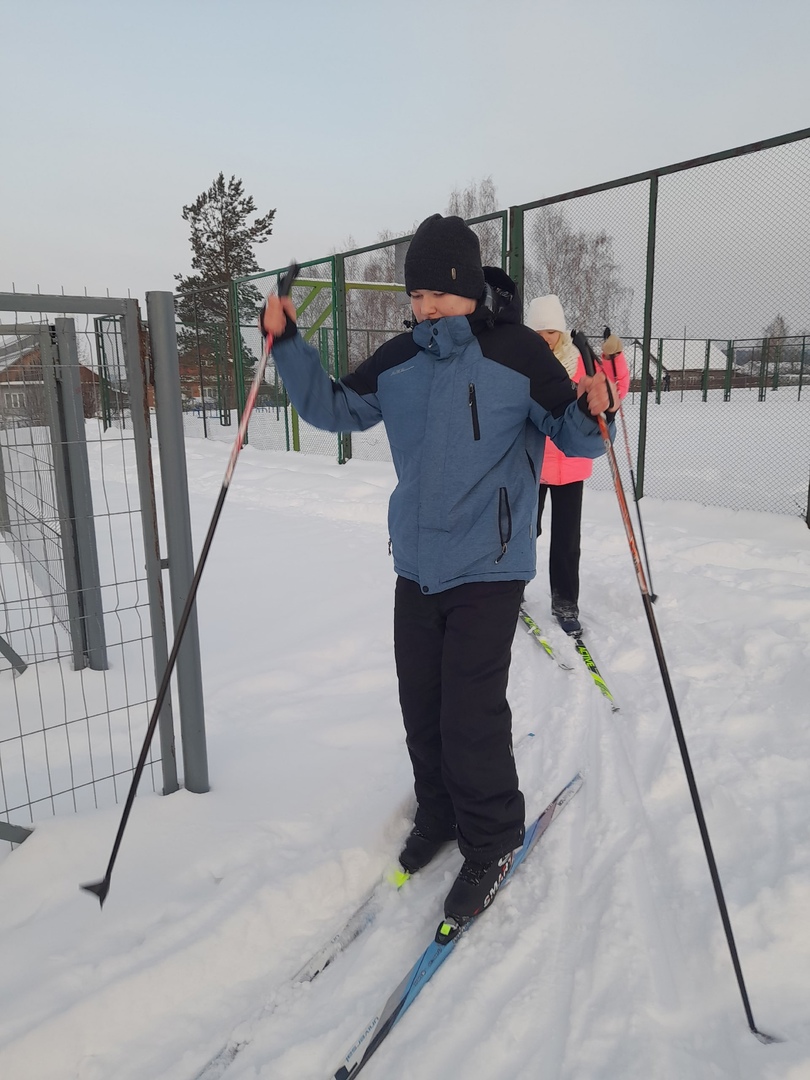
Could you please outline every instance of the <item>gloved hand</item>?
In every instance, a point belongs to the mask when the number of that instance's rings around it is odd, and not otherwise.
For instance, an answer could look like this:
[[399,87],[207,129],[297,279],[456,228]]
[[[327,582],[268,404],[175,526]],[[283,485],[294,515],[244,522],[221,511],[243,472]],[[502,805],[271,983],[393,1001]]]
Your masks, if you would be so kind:
[[611,334],[604,340],[602,350],[604,356],[611,357],[615,356],[623,351],[623,346],[619,337],[615,334]]

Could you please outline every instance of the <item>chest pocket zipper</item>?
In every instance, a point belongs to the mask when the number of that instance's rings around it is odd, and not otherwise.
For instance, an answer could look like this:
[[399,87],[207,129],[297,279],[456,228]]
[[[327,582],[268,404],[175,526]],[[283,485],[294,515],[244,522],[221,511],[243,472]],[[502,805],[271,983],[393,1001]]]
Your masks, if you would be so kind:
[[474,440],[480,441],[480,430],[476,395],[475,384],[471,382],[469,385],[469,397],[468,402],[470,407],[473,433]]

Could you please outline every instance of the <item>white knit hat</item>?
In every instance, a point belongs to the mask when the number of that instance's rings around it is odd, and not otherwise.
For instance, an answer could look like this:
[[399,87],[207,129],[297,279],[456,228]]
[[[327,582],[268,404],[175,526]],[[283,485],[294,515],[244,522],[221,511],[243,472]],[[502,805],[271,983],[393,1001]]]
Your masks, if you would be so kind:
[[557,295],[550,294],[536,298],[531,301],[525,321],[527,326],[535,331],[548,330],[567,332],[567,328],[565,316],[561,303]]

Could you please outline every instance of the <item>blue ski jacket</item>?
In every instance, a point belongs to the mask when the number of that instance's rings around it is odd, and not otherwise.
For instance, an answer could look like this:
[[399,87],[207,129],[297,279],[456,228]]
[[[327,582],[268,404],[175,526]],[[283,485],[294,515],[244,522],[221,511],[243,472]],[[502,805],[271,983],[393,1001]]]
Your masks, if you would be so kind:
[[292,403],[306,422],[332,432],[362,431],[384,421],[398,482],[389,502],[388,524],[395,571],[419,584],[423,593],[436,593],[471,581],[530,580],[535,576],[538,487],[545,435],[568,456],[596,458],[606,451],[597,423],[577,401],[571,379],[541,337],[520,323],[519,301],[513,283],[497,270],[512,288],[512,301],[496,315],[483,303],[473,314],[426,321],[386,342],[353,372],[335,381],[323,370],[318,352],[305,342],[290,319],[286,331],[273,345],[273,359]]

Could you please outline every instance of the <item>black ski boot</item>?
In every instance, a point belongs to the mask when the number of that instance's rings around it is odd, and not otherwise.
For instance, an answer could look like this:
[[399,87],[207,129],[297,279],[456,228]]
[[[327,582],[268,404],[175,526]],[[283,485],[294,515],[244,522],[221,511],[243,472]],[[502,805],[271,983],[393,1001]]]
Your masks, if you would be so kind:
[[437,840],[425,835],[418,826],[414,826],[405,843],[399,857],[400,864],[407,873],[411,874],[416,872],[428,864],[445,844],[450,843],[452,838],[445,837]]
[[501,857],[485,863],[477,862],[471,859],[466,859],[458,875],[445,900],[445,917],[458,925],[462,925],[485,909],[491,903],[512,865],[514,853],[511,851]]
[[570,636],[577,636],[583,631],[578,616],[578,608],[577,604],[559,599],[555,597],[552,602],[552,615],[558,622],[564,632]]

